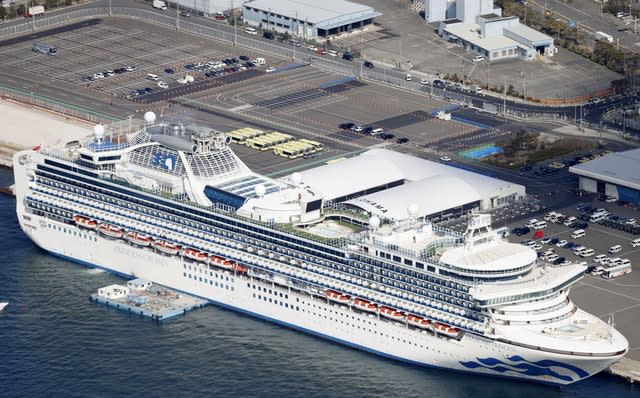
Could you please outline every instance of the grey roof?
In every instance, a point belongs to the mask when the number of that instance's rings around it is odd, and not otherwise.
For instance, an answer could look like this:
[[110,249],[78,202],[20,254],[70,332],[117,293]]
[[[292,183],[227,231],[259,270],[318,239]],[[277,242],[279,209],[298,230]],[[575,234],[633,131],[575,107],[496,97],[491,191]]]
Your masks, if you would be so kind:
[[[250,2],[244,3],[243,7],[248,7],[270,12],[313,24],[321,28],[327,29],[347,23],[376,17],[382,15],[369,6],[342,0],[323,0],[319,2],[315,0],[254,0]],[[339,23],[332,23],[333,20],[340,20]]]
[[637,173],[640,168],[640,149],[633,150],[611,154],[574,166],[570,167],[569,171],[579,175],[631,188],[640,190],[640,174]]
[[518,24],[513,26],[503,28],[506,31],[511,31],[519,36],[527,39],[534,43],[547,42],[553,42],[553,38],[549,36],[522,24]]

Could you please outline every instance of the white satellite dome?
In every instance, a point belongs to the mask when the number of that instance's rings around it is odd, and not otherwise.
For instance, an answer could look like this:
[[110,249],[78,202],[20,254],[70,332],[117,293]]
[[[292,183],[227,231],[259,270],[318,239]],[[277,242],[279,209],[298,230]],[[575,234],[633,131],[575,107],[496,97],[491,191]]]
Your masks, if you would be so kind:
[[410,217],[414,219],[418,216],[419,212],[419,206],[415,203],[411,203],[407,208],[407,212]]
[[93,132],[95,136],[96,140],[101,140],[104,138],[105,134],[105,129],[103,125],[101,124],[95,124],[93,128]]
[[299,185],[302,180],[302,175],[298,172],[294,172],[291,176],[291,180],[294,185]]
[[262,197],[264,196],[266,192],[266,188],[265,187],[263,184],[259,184],[255,186],[254,190],[256,195],[261,198]]
[[369,225],[371,228],[372,229],[377,229],[380,225],[380,220],[377,216],[373,216],[369,218]]
[[149,111],[144,114],[144,120],[148,123],[150,124],[155,122],[156,118],[156,114],[154,113],[155,112]]

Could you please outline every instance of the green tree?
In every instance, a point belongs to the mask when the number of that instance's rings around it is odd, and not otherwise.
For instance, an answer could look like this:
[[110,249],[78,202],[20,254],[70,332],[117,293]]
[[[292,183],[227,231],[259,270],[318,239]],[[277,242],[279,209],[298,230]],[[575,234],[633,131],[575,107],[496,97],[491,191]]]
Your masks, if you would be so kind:
[[22,16],[24,16],[26,12],[25,5],[23,4],[19,4],[16,10],[17,15]]

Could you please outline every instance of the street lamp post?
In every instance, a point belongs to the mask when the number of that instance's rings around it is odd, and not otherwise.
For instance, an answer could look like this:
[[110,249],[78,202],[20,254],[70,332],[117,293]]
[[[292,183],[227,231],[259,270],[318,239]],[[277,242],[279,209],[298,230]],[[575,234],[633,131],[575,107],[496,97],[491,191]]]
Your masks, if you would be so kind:
[[523,4],[524,8],[524,25],[528,24],[527,23],[527,7],[528,3],[526,0]]

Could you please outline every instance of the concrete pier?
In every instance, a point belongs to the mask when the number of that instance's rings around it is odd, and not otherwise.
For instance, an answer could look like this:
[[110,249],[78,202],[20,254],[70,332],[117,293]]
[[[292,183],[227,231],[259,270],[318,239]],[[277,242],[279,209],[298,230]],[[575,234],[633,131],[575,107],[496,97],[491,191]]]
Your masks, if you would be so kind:
[[640,361],[636,361],[628,358],[623,357],[618,361],[610,366],[607,370],[608,373],[621,377],[625,378],[628,382],[633,383],[640,381]]

